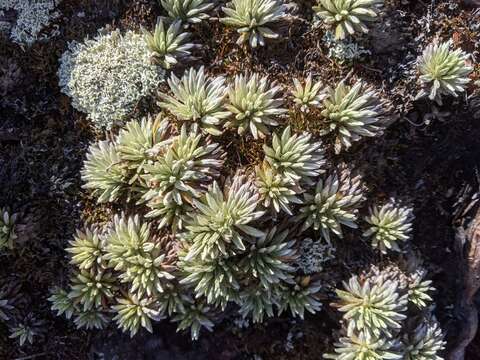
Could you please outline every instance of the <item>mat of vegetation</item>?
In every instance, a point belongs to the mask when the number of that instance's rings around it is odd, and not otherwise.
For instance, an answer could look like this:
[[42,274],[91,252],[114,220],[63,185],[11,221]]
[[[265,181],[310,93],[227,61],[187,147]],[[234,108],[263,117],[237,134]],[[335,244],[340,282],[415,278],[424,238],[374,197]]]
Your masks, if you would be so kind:
[[[0,325],[0,359],[271,359],[308,360],[330,358],[344,360],[335,350],[359,355],[363,346],[373,353],[360,359],[442,360],[460,343],[467,323],[461,296],[469,288],[463,245],[472,250],[468,229],[478,205],[480,142],[480,11],[474,1],[434,0],[398,0],[370,1],[354,15],[335,10],[333,0],[285,2],[236,0],[232,2],[153,0],[0,0]],[[464,359],[478,359],[480,341],[477,336],[468,346]],[[252,3],[269,17],[250,19]],[[192,12],[179,10],[179,3],[191,5]],[[369,303],[381,310],[369,315]]]

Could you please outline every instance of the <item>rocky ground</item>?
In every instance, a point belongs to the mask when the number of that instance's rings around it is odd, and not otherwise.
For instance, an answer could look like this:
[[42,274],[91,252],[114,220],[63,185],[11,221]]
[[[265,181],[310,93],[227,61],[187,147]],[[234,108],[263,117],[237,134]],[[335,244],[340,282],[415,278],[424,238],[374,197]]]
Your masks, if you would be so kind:
[[[0,38],[0,206],[8,206],[20,215],[18,238],[14,251],[0,257],[0,286],[14,302],[20,316],[39,324],[39,334],[33,345],[19,347],[15,340],[9,339],[7,329],[0,324],[0,359],[196,359],[249,359],[308,360],[319,359],[327,347],[337,326],[337,315],[327,306],[318,314],[300,322],[284,317],[242,330],[227,318],[212,334],[207,334],[193,345],[184,334],[175,334],[175,327],[167,323],[157,324],[153,335],[144,334],[131,340],[112,328],[102,332],[76,330],[71,322],[57,317],[50,311],[47,299],[50,288],[67,282],[69,269],[64,247],[78,225],[84,220],[101,219],[103,212],[95,210],[94,201],[81,187],[80,170],[89,141],[103,135],[94,132],[83,114],[76,112],[67,97],[60,93],[56,74],[59,58],[70,41],[95,35],[97,29],[106,26],[123,29],[152,28],[162,10],[154,0],[63,0],[57,5],[58,16],[41,32],[50,35],[28,46],[12,42],[7,31]],[[479,185],[480,121],[474,117],[474,89],[468,89],[469,96],[447,102],[441,107],[432,108],[429,103],[412,101],[417,93],[414,63],[421,49],[435,37],[452,38],[456,45],[480,59],[480,10],[455,1],[388,0],[384,19],[361,44],[372,54],[351,64],[341,64],[328,56],[321,28],[311,28],[312,1],[300,0],[283,31],[283,39],[268,47],[251,53],[235,45],[235,34],[214,20],[194,27],[194,39],[204,46],[196,55],[212,74],[231,74],[248,69],[263,73],[288,86],[293,78],[310,72],[328,83],[338,81],[347,75],[364,78],[390,99],[398,117],[383,137],[363,142],[335,159],[354,164],[365,172],[372,196],[380,198],[397,194],[407,198],[414,205],[416,217],[413,244],[421,255],[438,291],[435,295],[436,314],[446,331],[449,349],[456,345],[458,329],[457,295],[462,287],[459,271],[462,260],[455,241],[456,228],[467,225],[458,212],[459,203],[469,202]],[[246,143],[239,138],[223,143],[229,154],[229,169],[255,164],[262,141]],[[343,264],[377,260],[367,246],[350,246],[354,239],[346,239]],[[308,130],[315,133],[318,127],[314,114],[304,119],[292,114],[291,123],[296,130]],[[470,345],[467,359],[478,359],[480,342],[478,338]],[[7,12],[0,16],[2,22],[15,22],[15,13]],[[339,267],[334,277],[344,278],[349,265]],[[468,184],[473,190],[459,201],[461,192]],[[472,76],[478,79],[480,72],[478,67]]]

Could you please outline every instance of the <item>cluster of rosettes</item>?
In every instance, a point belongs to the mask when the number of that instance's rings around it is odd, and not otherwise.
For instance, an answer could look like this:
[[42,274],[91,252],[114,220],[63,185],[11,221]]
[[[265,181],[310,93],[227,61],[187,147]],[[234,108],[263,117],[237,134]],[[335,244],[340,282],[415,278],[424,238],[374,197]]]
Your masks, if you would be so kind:
[[[203,1],[176,1],[161,1],[170,16],[170,26],[162,20],[158,21],[153,33],[144,30],[144,36],[131,32],[122,35],[117,31],[87,41],[83,44],[71,44],[70,48],[62,57],[59,73],[60,85],[64,92],[71,97],[73,106],[79,110],[86,112],[97,128],[109,128],[116,124],[122,124],[141,99],[152,94],[164,77],[164,69],[169,69],[180,61],[191,58],[191,51],[197,46],[189,42],[189,33],[183,31],[183,25],[200,21],[208,17],[206,13],[214,4]],[[287,112],[280,93],[281,86],[269,82],[267,77],[255,73],[238,75],[228,85],[223,77],[209,78],[202,67],[197,70],[191,68],[179,79],[172,73],[168,82],[172,95],[160,94],[160,105],[180,120],[197,122],[203,131],[213,135],[221,135],[226,128],[233,128],[240,134],[250,132],[255,139],[264,138],[270,134],[270,127],[279,126],[279,116]],[[294,80],[293,100],[304,112],[313,107],[319,108],[324,119],[324,134],[333,133],[336,138],[336,152],[363,138],[379,135],[387,125],[385,105],[378,93],[360,81],[351,86],[341,82],[333,88],[322,92],[322,84],[313,82],[310,74],[303,85],[298,79]],[[247,35],[251,44],[262,43],[264,37],[274,37],[273,33],[265,27],[265,23],[283,17],[284,5],[273,1],[240,0],[231,3],[224,9],[230,16],[223,21],[240,26],[241,39]],[[250,25],[240,25],[243,14],[249,18]],[[110,71],[112,60],[116,62],[114,72]],[[254,11],[265,12],[265,16],[256,15]]]
[[[120,328],[134,335],[142,327],[151,330],[152,321],[166,317],[179,322],[179,330],[190,328],[192,336],[196,340],[202,327],[211,330],[216,312],[231,303],[238,304],[240,314],[257,322],[288,310],[294,316],[303,317],[305,312],[316,312],[322,307],[317,297],[321,287],[315,276],[322,266],[311,262],[317,259],[302,260],[303,252],[290,223],[267,228],[264,223],[268,214],[290,213],[290,206],[304,206],[299,194],[314,190],[314,185],[324,172],[325,161],[321,142],[313,142],[308,134],[292,134],[289,126],[279,135],[274,135],[271,147],[265,144],[265,160],[255,173],[245,175],[237,174],[221,187],[220,176],[224,155],[220,146],[201,133],[195,123],[189,127],[184,123],[178,131],[168,120],[158,117],[129,122],[114,138],[91,144],[82,172],[85,188],[90,190],[99,202],[131,202],[144,216],[117,215],[107,227],[90,227],[78,232],[67,250],[76,269],[68,290],[57,289],[50,299],[56,312],[73,318],[78,327],[101,328],[111,320],[109,314],[115,313],[114,320]],[[331,249],[323,248],[317,251],[318,262],[329,258]],[[300,264],[311,263],[319,268],[304,271]],[[350,206],[347,198],[337,208]],[[346,183],[340,191],[351,191]]]
[[[279,35],[269,28],[270,25],[275,25],[282,21],[286,16],[287,6],[280,1],[274,0],[235,0],[228,2],[222,10],[225,16],[220,18],[220,21],[230,27],[235,28],[240,35],[237,41],[238,44],[246,43],[253,48],[265,45],[265,39],[276,39]],[[206,0],[159,0],[159,2],[166,11],[171,21],[178,21],[183,22],[186,26],[197,23],[209,18],[209,14],[214,6],[214,2]]]
[[247,43],[253,48],[265,45],[265,39],[274,38],[278,38],[279,35],[270,29],[267,25],[280,22],[285,18],[287,6],[278,0],[233,0],[226,5],[228,6],[221,8],[226,16],[220,19],[221,22],[236,29],[240,35],[237,41],[238,44]]
[[208,78],[202,66],[198,71],[192,68],[185,73],[180,80],[173,73],[168,81],[172,95],[161,94],[162,101],[158,104],[183,121],[197,122],[204,131],[213,135],[222,135],[222,128],[235,128],[239,134],[249,131],[255,139],[263,138],[270,133],[267,125],[275,126],[279,124],[274,118],[288,111],[281,107],[283,102],[278,94],[280,87],[269,83],[267,77],[260,77],[257,73],[250,76],[239,75],[235,77],[233,84],[226,86],[224,77]]
[[114,320],[119,328],[134,335],[143,327],[152,332],[152,321],[168,317],[173,321],[179,322],[178,330],[190,329],[192,338],[197,339],[202,328],[209,330],[213,328],[216,312],[231,302],[239,305],[239,312],[245,317],[251,317],[255,323],[263,320],[265,316],[273,316],[275,307],[278,313],[288,310],[295,316],[303,317],[305,311],[314,312],[320,309],[320,303],[316,297],[321,285],[308,277],[296,274],[293,262],[297,257],[295,246],[296,242],[289,231],[276,228],[264,232],[250,225],[263,214],[255,209],[259,198],[252,184],[239,175],[223,193],[215,182],[203,197],[195,201],[195,210],[184,231],[177,237],[156,230],[151,224],[141,220],[139,216],[116,216],[111,224],[104,229],[90,228],[78,232],[67,250],[71,255],[71,263],[77,268],[68,290],[56,289],[50,298],[52,309],[69,318],[73,317],[77,327],[102,328],[110,321]]
[[[268,129],[279,125],[279,117],[288,112],[281,97],[281,86],[269,82],[266,76],[262,77],[258,74],[246,75],[237,75],[229,84],[223,76],[209,78],[202,66],[199,70],[189,69],[180,79],[173,74],[168,82],[172,95],[160,94],[161,100],[158,104],[180,120],[198,123],[204,132],[214,135],[221,135],[224,129],[234,129],[241,135],[249,131],[255,139],[264,138],[272,132]],[[322,90],[322,83],[314,82],[309,74],[304,84],[298,79],[294,79],[294,88],[291,93],[294,102],[305,112],[312,108],[319,108],[324,122],[323,136],[332,133],[336,138],[336,149],[338,153],[343,148],[348,148],[355,142],[364,137],[372,137],[382,134],[389,121],[385,104],[378,93],[365,85],[361,80],[351,87],[342,81],[333,89]]]
[[185,123],[176,136],[169,121],[158,117],[129,122],[113,141],[101,141],[90,146],[82,173],[85,189],[90,189],[100,202],[115,202],[122,198],[133,200],[138,204],[145,203],[150,210],[146,217],[160,218],[159,227],[167,225],[182,229],[185,215],[193,203],[194,199],[200,198],[205,192],[208,186],[218,175],[223,163],[224,153],[219,146],[203,136],[194,123],[190,128]]
[[344,148],[348,149],[352,144],[364,137],[374,137],[382,134],[384,129],[389,125],[387,105],[382,99],[380,94],[360,80],[356,82],[351,86],[342,81],[335,86],[324,89],[320,82],[314,83],[309,75],[303,85],[298,79],[293,80],[295,88],[292,92],[295,103],[299,105],[301,110],[305,111],[311,108],[318,108],[321,113],[325,126],[321,133],[322,135],[333,134],[335,138],[335,149],[338,154]]
[[152,95],[164,78],[165,72],[179,62],[191,59],[191,51],[198,46],[189,42],[190,33],[182,31],[186,24],[198,22],[208,17],[205,12],[213,7],[213,3],[207,3],[202,0],[195,1],[161,0],[170,17],[166,24],[160,17],[152,34],[143,28],[143,35],[131,31],[121,34],[118,30],[108,33],[100,32],[96,38],[87,40],[83,43],[71,42],[68,50],[61,56],[58,74],[59,84],[63,92],[71,98],[73,107],[85,113],[97,129],[106,129],[121,124],[130,116],[141,99]]
[[30,345],[34,343],[35,339],[44,337],[45,333],[45,321],[39,319],[31,312],[24,312],[20,307],[19,301],[22,297],[18,295],[18,288],[15,290],[12,284],[7,283],[0,288],[0,326],[7,328],[10,333],[8,337],[17,341],[20,347],[24,346],[26,344]]
[[[179,322],[179,330],[190,328],[192,337],[196,340],[202,327],[211,330],[217,313],[231,303],[236,304],[241,315],[257,322],[288,310],[294,316],[303,317],[305,312],[317,312],[321,306],[318,297],[321,287],[316,274],[322,271],[325,263],[332,258],[334,237],[343,238],[344,228],[358,228],[358,211],[365,199],[365,187],[360,177],[344,165],[328,170],[322,143],[307,133],[294,134],[288,126],[280,133],[274,133],[271,144],[264,144],[264,161],[252,171],[222,181],[221,174],[225,154],[221,147],[201,132],[196,123],[181,125],[180,130],[160,116],[130,121],[113,138],[92,144],[87,154],[82,173],[85,188],[90,190],[99,202],[130,202],[141,215],[117,215],[107,227],[88,227],[78,233],[67,249],[76,268],[69,290],[57,290],[51,297],[54,309],[70,318],[80,327],[102,328],[110,319],[109,313],[116,313],[113,319],[121,329],[134,335],[142,327],[152,331],[152,321],[166,317]],[[392,211],[375,210],[367,220],[373,226],[367,233],[375,235],[375,245],[381,248],[394,248],[395,240],[403,240],[411,228],[403,223],[403,209]],[[420,280],[411,294],[420,305],[431,298],[422,294],[426,284]],[[315,235],[316,240],[297,238],[306,230]],[[381,296],[391,296],[386,285]]]
[[[205,12],[214,4],[202,1],[177,1],[162,1],[173,22],[167,27],[160,19],[152,35],[144,30],[145,37],[129,31],[123,36],[117,31],[87,41],[83,44],[72,43],[62,57],[59,75],[61,90],[72,98],[73,106],[79,110],[84,111],[98,128],[108,128],[126,118],[141,98],[152,93],[164,76],[162,69],[151,62],[152,57],[166,70],[189,56],[195,45],[188,42],[189,34],[182,31],[182,23],[197,22],[208,17]],[[238,128],[240,134],[249,128],[255,137],[269,134],[266,125],[278,125],[271,117],[285,112],[279,99],[273,98],[280,88],[269,86],[267,79],[258,75],[237,77],[234,84],[228,92],[229,110],[217,112],[227,92],[220,77],[213,82],[205,79],[202,70],[197,73],[191,71],[180,81],[173,76],[169,83],[175,95],[173,104],[166,108],[173,108],[177,116],[185,120],[198,119],[213,132],[218,133],[217,125],[229,113],[235,118],[226,124]],[[366,89],[361,82],[351,88],[341,83],[327,95],[319,96],[320,83],[313,85],[309,76],[304,87],[296,80],[293,94],[296,102],[302,106],[318,106],[321,99],[327,97],[323,103],[324,115],[329,123],[329,131],[337,130],[339,143],[347,147],[361,136],[372,136],[380,131],[382,127],[379,120],[382,110],[377,94],[370,89]],[[458,51],[448,53],[449,43],[438,46],[433,45],[426,49],[419,66],[422,74],[421,81],[426,83],[433,82],[431,98],[439,98],[441,93],[455,93],[463,90],[470,68],[464,65],[465,54]],[[263,44],[264,37],[277,37],[274,33],[263,25],[269,22],[276,21],[284,16],[284,5],[273,1],[239,0],[228,4],[224,9],[229,16],[221,21],[239,28],[241,42],[248,40],[252,46]],[[338,26],[350,29],[347,24],[358,17],[372,15],[373,10],[364,10],[371,4],[329,5],[330,0],[318,6],[333,12],[337,7],[342,19]],[[353,14],[343,14],[346,10],[341,7],[348,7]],[[112,65],[115,60],[115,72],[108,71]]]
[[[209,18],[208,13],[215,5],[207,0],[160,0],[161,5],[168,13],[168,19],[159,19],[153,33],[143,30],[144,36],[130,31],[122,35],[118,30],[81,43],[71,43],[60,61],[59,84],[63,92],[71,97],[73,107],[86,113],[96,127],[101,129],[122,123],[133,111],[140,100],[152,94],[164,78],[165,72],[178,63],[193,58],[191,52],[200,45],[189,42],[190,33],[184,31],[189,25]],[[287,112],[279,94],[280,86],[269,83],[267,77],[256,74],[237,75],[232,84],[226,85],[223,77],[209,79],[202,68],[188,70],[180,80],[173,73],[168,82],[173,95],[161,94],[161,105],[182,120],[198,121],[206,132],[219,136],[224,128],[236,128],[240,135],[249,130],[256,140],[270,134],[268,127],[278,125],[277,116]],[[334,87],[322,91],[322,83],[315,83],[309,75],[304,84],[295,78],[292,96],[303,112],[312,107],[320,108],[326,125],[323,134],[335,133],[337,152],[363,137],[371,137],[380,134],[387,125],[384,102],[376,91],[360,80],[351,86],[342,81]],[[468,76],[473,68],[467,64],[468,55],[459,49],[451,50],[451,42],[429,44],[418,61],[419,82],[423,85],[418,97],[429,94],[429,98],[441,103],[441,95],[459,96],[470,80]],[[279,36],[266,26],[281,21],[285,17],[288,6],[277,0],[234,0],[222,8],[225,15],[220,21],[237,29],[240,35],[238,43],[248,42],[252,48],[265,43],[265,39]],[[337,38],[341,39],[358,31],[367,32],[366,22],[375,20],[384,0],[320,0],[314,11],[329,25],[335,25]]]
[[[179,120],[197,122],[204,132],[214,135],[221,135],[224,129],[234,128],[240,135],[249,131],[255,139],[264,138],[270,134],[269,127],[279,126],[278,117],[287,112],[282,99],[280,86],[269,82],[268,78],[257,73],[236,75],[230,84],[223,76],[211,77],[205,74],[204,67],[197,69],[189,68],[180,79],[172,73],[168,83],[172,94],[160,94],[160,106],[167,110]],[[294,79],[293,101],[300,106],[301,110],[306,112],[311,108],[321,108],[325,124],[324,134],[334,133],[336,137],[336,148],[337,152],[362,138],[380,135],[387,124],[385,104],[378,93],[359,80],[352,87],[341,81],[335,88],[323,90],[321,82],[314,82],[310,74],[303,85],[299,79]],[[186,41],[189,37],[188,33],[181,33],[181,24],[191,22],[195,23],[209,17],[205,12],[214,4],[202,1],[171,1],[160,1],[173,22],[167,30],[163,21],[159,21],[153,35],[146,32],[145,39],[156,60],[166,69],[177,63],[179,59],[189,56],[194,45]],[[267,0],[240,0],[229,3],[222,10],[229,16],[220,20],[225,23],[237,27],[240,34],[239,42],[248,41],[252,47],[264,44],[264,38],[272,38],[278,36],[264,25],[279,20],[285,16],[285,6],[279,2]]]
[[292,135],[290,127],[286,127],[281,135],[274,133],[271,147],[264,144],[265,159],[262,167],[256,167],[256,183],[260,193],[263,204],[275,214],[283,211],[290,215],[292,214],[290,207],[298,204],[296,215],[292,218],[300,227],[301,232],[311,229],[320,237],[330,243],[331,234],[343,238],[342,227],[357,228],[358,209],[362,206],[364,199],[365,187],[359,175],[352,175],[352,171],[346,166],[342,165],[327,172],[324,150],[321,142],[312,140],[310,134],[305,133]]
[[[468,62],[469,55],[460,49],[452,49],[452,41],[440,42],[436,40],[426,47],[417,62],[417,67],[421,89],[416,98],[425,96],[441,105],[443,96],[450,95],[456,97],[465,92],[467,84],[472,80],[468,77],[474,68]],[[367,24],[376,21],[385,2],[384,0],[318,0],[318,4],[312,8],[328,28],[335,27],[335,40],[341,40],[359,33],[367,33],[369,29]],[[335,91],[336,95],[339,92],[354,91],[355,88],[346,90],[339,86]],[[333,105],[338,105],[339,101],[334,101]],[[339,116],[344,116],[336,111]],[[370,131],[367,126],[365,131]],[[362,89],[363,93],[368,91]],[[371,111],[376,112],[373,107]]]
[[[240,171],[232,178],[225,180],[221,176],[225,154],[221,146],[213,141],[211,136],[200,131],[201,123],[181,124],[179,128],[160,115],[139,120],[132,120],[119,130],[117,135],[90,145],[82,172],[85,187],[99,202],[129,203],[137,215],[117,215],[107,227],[89,227],[78,233],[68,250],[78,271],[73,275],[69,291],[59,290],[50,298],[56,311],[74,319],[78,327],[101,328],[108,322],[112,311],[117,313],[114,318],[120,328],[134,335],[142,327],[151,331],[152,321],[166,317],[179,322],[179,330],[191,328],[193,339],[197,338],[202,327],[211,330],[217,313],[231,303],[236,304],[241,315],[257,322],[289,310],[293,316],[303,317],[305,311],[313,313],[322,307],[317,297],[321,289],[317,274],[332,257],[334,238],[342,238],[346,228],[358,228],[358,212],[365,200],[365,187],[360,176],[355,174],[345,165],[327,168],[324,145],[307,133],[293,133],[289,125],[280,133],[273,133],[271,144],[264,144],[264,160],[254,169]],[[373,237],[374,248],[400,250],[395,242],[407,240],[411,225],[408,210],[389,206],[373,208],[367,220],[371,227],[363,235]],[[206,80],[202,68],[201,72],[189,71],[189,77],[199,76],[208,91],[227,93],[219,79]],[[180,95],[197,82],[185,78],[175,90]],[[418,304],[429,300],[420,291],[425,284],[419,281],[415,297]],[[223,109],[217,108],[215,103],[204,117],[223,116]],[[307,230],[316,240],[298,238]],[[179,115],[192,103],[185,101],[178,110]],[[174,105],[173,97],[165,100]],[[205,105],[205,100],[194,103]]]
[[344,290],[337,290],[339,302],[334,304],[343,315],[343,335],[335,345],[335,353],[324,355],[325,358],[341,360],[354,359],[363,359],[367,360],[376,359],[440,359],[439,355],[445,345],[442,332],[428,305],[432,300],[429,294],[434,290],[430,285],[431,281],[424,280],[425,272],[418,266],[414,272],[403,271],[397,266],[388,266],[382,270],[374,267],[366,274],[359,276],[353,276],[349,281],[344,283]]
[[[133,120],[120,128],[118,134],[90,145],[82,173],[84,185],[100,203],[129,204],[127,212],[117,216],[104,227],[89,226],[78,232],[68,248],[75,270],[67,290],[57,288],[50,298],[54,310],[73,320],[78,327],[103,328],[110,320],[133,336],[142,328],[152,331],[152,322],[167,318],[178,323],[178,330],[190,329],[192,338],[197,339],[202,328],[212,330],[218,313],[234,303],[243,317],[258,322],[286,311],[303,319],[305,312],[316,313],[321,307],[318,296],[322,288],[317,275],[333,256],[335,238],[343,238],[345,230],[359,228],[359,209],[364,206],[366,189],[361,178],[345,165],[327,166],[324,144],[307,133],[293,133],[289,125],[263,145],[264,158],[253,169],[241,170],[232,177],[221,176],[226,153],[212,138],[231,128],[241,135],[249,132],[254,139],[266,139],[288,111],[282,98],[281,87],[258,73],[239,74],[232,79],[209,76],[202,67],[189,69],[179,78],[173,72],[168,80],[170,94],[162,93],[158,105],[176,121],[162,117]],[[195,45],[188,41],[190,35],[184,29],[207,18],[214,4],[205,0],[160,0],[170,19],[158,21],[153,33],[143,30],[145,35],[112,33],[73,47],[63,58],[59,74],[64,91],[74,98],[74,106],[84,111],[101,127],[111,127],[112,120],[122,123],[139,99],[155,88],[166,70],[191,57]],[[426,317],[431,288],[422,271],[405,273],[395,268],[352,278],[338,293],[346,334],[340,339],[335,354],[326,356],[343,360],[352,359],[407,358],[413,354],[435,354],[443,348],[442,332],[433,319]],[[333,87],[324,87],[309,76],[303,81],[295,78],[291,95],[294,103],[304,114],[316,109],[322,123],[321,135],[334,136],[337,153],[363,138],[380,135],[389,122],[385,103],[378,92],[359,80],[350,85],[344,80]],[[264,45],[265,39],[278,37],[267,25],[285,17],[286,6],[275,0],[234,0],[222,9],[227,16],[219,21],[236,28],[240,34],[238,43],[248,42],[251,46]],[[399,244],[409,238],[412,228],[412,210],[392,202],[371,208],[363,235],[383,253],[402,250]],[[367,29],[363,22],[373,20],[382,1],[343,1],[321,0],[316,11],[327,23],[336,25],[338,38]],[[456,81],[452,75],[468,75],[453,58],[460,54],[447,55],[454,68],[442,64],[433,85],[435,94],[459,91],[465,80]],[[109,63],[111,57],[120,62],[116,79],[96,78],[87,68]],[[133,85],[139,94],[111,95],[114,87],[129,90]],[[415,329],[401,330],[410,316],[410,307],[414,308]],[[88,99],[75,91],[97,89]],[[138,51],[129,52],[126,42],[133,42]],[[421,81],[430,81],[426,74]]]

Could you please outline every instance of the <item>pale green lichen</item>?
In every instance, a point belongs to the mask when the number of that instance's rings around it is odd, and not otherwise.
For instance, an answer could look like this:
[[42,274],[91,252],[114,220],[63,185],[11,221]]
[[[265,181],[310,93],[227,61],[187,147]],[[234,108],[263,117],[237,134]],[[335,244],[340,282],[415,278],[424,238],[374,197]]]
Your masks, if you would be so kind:
[[105,34],[101,33],[93,39],[87,39],[82,43],[72,42],[60,59],[60,67],[58,71],[59,85],[62,91],[71,98],[73,107],[87,114],[94,126],[100,129],[108,129],[116,124],[120,124],[133,112],[135,107],[141,99],[153,93],[163,79],[164,71],[156,65],[151,62],[152,53],[148,48],[142,35],[129,31],[122,35],[118,30]]

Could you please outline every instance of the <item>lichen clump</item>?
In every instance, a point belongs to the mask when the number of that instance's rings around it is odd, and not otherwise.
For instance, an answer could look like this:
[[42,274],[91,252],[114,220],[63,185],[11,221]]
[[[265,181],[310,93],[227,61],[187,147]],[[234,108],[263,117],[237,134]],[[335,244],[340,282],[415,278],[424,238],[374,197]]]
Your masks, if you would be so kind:
[[63,93],[70,97],[74,108],[85,113],[95,127],[101,129],[109,129],[115,124],[121,124],[132,111],[141,99],[152,94],[164,77],[164,71],[151,61],[152,55],[142,35],[129,31],[122,35],[118,30],[105,34],[100,33],[93,39],[88,39],[81,43],[74,42],[70,43],[68,49],[61,57],[58,74],[60,87]]
[[[44,40],[55,34],[53,31],[45,33],[42,31],[61,14],[55,9],[60,1],[50,0],[38,0],[34,1],[16,0],[2,0],[0,3],[0,17],[4,12],[14,10],[17,15],[14,25],[8,23],[6,27],[10,30],[10,38],[14,43],[30,46],[38,40]],[[2,30],[3,20],[0,24],[0,30]]]

